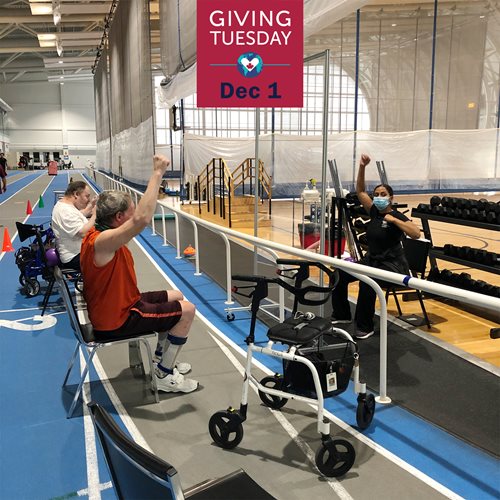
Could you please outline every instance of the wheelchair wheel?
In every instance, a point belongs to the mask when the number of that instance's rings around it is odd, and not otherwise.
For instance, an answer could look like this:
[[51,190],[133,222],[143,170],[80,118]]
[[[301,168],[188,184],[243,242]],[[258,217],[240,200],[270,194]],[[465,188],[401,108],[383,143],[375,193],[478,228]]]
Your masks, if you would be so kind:
[[315,462],[318,469],[324,476],[331,477],[339,477],[347,473],[351,468],[354,463],[355,457],[355,451],[350,442],[342,439],[335,440],[331,440],[321,445],[316,454]]
[[225,411],[220,411],[213,414],[209,421],[209,432],[214,442],[220,447],[226,449],[233,449],[240,443],[243,437],[243,428],[240,417],[239,415],[226,409]]
[[373,419],[375,411],[375,399],[373,394],[360,394],[358,397],[358,403],[357,407],[356,418],[357,426],[362,430],[367,429],[370,425]]
[[37,295],[40,291],[40,284],[37,279],[31,278],[27,278],[24,287],[24,291],[26,296],[29,297],[33,297]]
[[[258,393],[260,398],[264,405],[268,407],[276,410],[280,409],[287,403],[288,399],[268,394],[263,392],[259,390]],[[281,376],[276,375],[274,376],[268,376],[263,378],[260,382],[260,384],[266,387],[278,390],[282,390],[283,384],[283,380]]]

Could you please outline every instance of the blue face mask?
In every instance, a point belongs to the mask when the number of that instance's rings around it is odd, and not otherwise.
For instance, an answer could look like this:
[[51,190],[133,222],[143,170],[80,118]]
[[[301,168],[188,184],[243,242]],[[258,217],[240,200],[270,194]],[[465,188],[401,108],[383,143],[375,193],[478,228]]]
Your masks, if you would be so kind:
[[390,198],[388,197],[375,196],[373,199],[373,202],[376,208],[380,211],[381,211],[388,207],[390,203]]

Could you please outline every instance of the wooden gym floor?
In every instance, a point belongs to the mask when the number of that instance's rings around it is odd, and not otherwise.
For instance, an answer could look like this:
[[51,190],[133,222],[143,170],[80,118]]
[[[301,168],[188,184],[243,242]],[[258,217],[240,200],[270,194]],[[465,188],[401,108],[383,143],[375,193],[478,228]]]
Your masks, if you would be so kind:
[[[500,367],[500,339],[493,340],[489,336],[490,329],[500,325],[500,312],[475,310],[465,305],[449,299],[435,299],[427,298],[425,303],[432,325],[430,331],[424,326],[420,327],[423,332],[428,332],[434,337],[495,366]],[[447,243],[492,251],[500,254],[500,233],[473,227],[429,221],[434,246],[441,247]],[[285,200],[273,200],[271,227],[259,228],[258,236],[262,238],[300,248],[297,226],[302,220],[302,203]],[[467,272],[476,280],[483,280],[491,284],[500,286],[500,275],[472,268],[467,268],[451,262],[437,260],[439,269],[448,269],[454,272]],[[396,200],[402,204],[407,204],[409,212],[420,203],[428,203],[432,194],[423,195],[399,195]],[[463,193],[446,195],[476,199],[485,198],[491,201],[500,201],[500,193]],[[417,301],[402,303],[403,314],[422,314]],[[388,304],[388,311],[392,316],[397,314],[395,303],[391,297]],[[183,209],[198,216],[197,205],[184,205]],[[357,294],[357,283],[350,285],[350,297],[355,298]],[[253,225],[235,230],[253,235]],[[416,224],[421,226],[420,219],[413,219]]]

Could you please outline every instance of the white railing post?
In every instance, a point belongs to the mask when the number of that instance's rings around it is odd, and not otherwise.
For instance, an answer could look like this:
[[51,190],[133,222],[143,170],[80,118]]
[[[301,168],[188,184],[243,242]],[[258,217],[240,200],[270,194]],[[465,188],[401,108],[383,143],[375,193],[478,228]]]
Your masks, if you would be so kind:
[[225,243],[226,249],[226,286],[227,298],[224,304],[230,305],[235,303],[232,300],[232,281],[231,258],[231,252],[230,243],[228,238],[225,233],[220,233],[220,235],[223,239]]
[[182,258],[180,254],[180,233],[178,217],[178,213],[174,212],[175,225],[176,237],[176,244],[177,252],[176,259],[180,259]]
[[199,258],[198,237],[198,228],[196,223],[194,220],[190,220],[193,226],[194,232],[194,237],[195,259],[195,276],[199,276],[203,273],[200,272],[199,262]]
[[163,205],[160,205],[161,210],[162,214],[162,222],[163,240],[163,246],[168,246],[166,236],[166,231],[165,210]]

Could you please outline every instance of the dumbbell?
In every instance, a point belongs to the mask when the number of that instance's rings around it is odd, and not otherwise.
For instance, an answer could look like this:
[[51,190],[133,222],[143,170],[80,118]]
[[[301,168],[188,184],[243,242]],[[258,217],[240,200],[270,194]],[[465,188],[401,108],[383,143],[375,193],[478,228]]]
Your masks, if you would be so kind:
[[498,255],[494,252],[486,252],[486,255],[483,256],[482,262],[486,265],[492,266],[496,266],[500,264],[500,259]]
[[468,260],[467,258],[468,252],[472,251],[471,247],[467,246],[459,246],[461,247],[457,247],[457,255],[459,258]]
[[442,269],[439,275],[439,279],[443,281],[448,284],[450,284],[453,282],[454,274],[454,273],[449,270],[445,269]]
[[482,280],[476,280],[475,284],[474,289],[475,292],[484,294],[488,294],[490,285],[486,282]]
[[432,207],[433,207],[437,206],[441,204],[441,198],[438,196],[432,196],[430,200],[430,203]]
[[431,208],[430,204],[428,204],[420,203],[417,208],[417,211],[423,213],[431,213]]
[[455,249],[454,245],[450,244],[445,244],[443,248],[443,253],[446,255],[453,256],[454,252],[455,254]]
[[470,290],[473,288],[473,283],[474,281],[469,273],[462,272],[458,277],[457,282],[458,286],[465,289]]
[[478,208],[473,208],[470,210],[470,214],[469,216],[470,220],[473,220],[477,221],[479,217],[479,212]]
[[441,199],[441,204],[446,207],[453,208],[457,207],[456,206],[455,198],[454,198],[446,196]]
[[462,210],[461,208],[461,218],[465,220],[470,220],[470,217],[471,213],[470,209],[463,208]]

